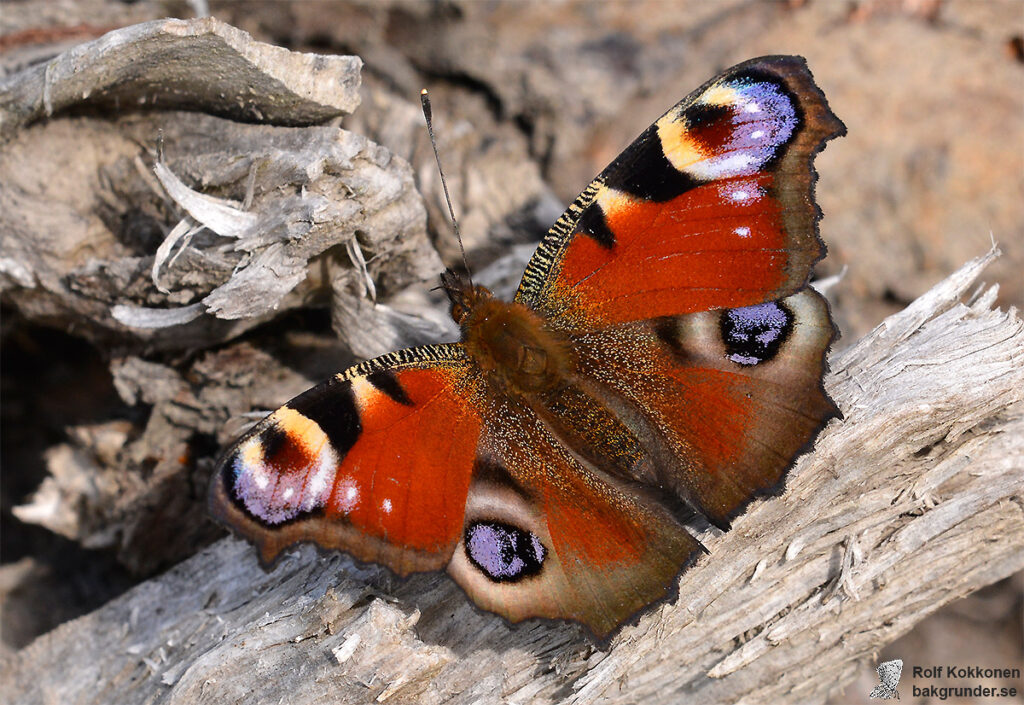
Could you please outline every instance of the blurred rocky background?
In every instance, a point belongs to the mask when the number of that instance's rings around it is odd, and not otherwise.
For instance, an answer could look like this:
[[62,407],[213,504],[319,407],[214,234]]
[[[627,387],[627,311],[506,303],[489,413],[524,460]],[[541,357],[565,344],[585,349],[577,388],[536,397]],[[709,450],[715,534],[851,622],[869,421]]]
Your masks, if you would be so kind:
[[[828,291],[844,348],[969,259],[998,244],[1004,255],[987,271],[1004,307],[1024,305],[1024,7],[1020,0],[765,0],[590,2],[195,2],[7,1],[0,5],[0,290],[2,294],[2,417],[0,653],[18,650],[44,631],[94,608],[222,535],[205,515],[205,487],[216,455],[254,411],[269,409],[357,359],[403,343],[451,336],[433,277],[458,257],[418,104],[419,89],[430,88],[441,151],[472,267],[508,291],[535,243],[569,200],[660,113],[724,67],[761,54],[803,54],[849,135],[830,144],[817,161],[822,236],[830,250],[816,275],[843,275]],[[879,655],[942,664],[969,650],[973,664],[1003,666],[1021,664],[1024,578],[1019,575],[943,609]],[[115,30],[168,17],[195,18],[199,12],[227,24],[148,25],[86,50],[76,49]],[[846,691],[859,702],[877,679],[868,672]],[[204,76],[211,55],[232,68],[221,77]],[[306,60],[293,51],[337,56],[333,62]]]

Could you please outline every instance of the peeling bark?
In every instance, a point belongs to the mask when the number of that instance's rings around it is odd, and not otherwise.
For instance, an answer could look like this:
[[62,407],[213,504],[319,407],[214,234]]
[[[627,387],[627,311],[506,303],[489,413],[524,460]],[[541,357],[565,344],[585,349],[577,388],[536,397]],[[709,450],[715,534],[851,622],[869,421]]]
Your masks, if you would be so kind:
[[244,121],[292,125],[316,124],[353,111],[359,103],[359,70],[363,62],[356,57],[303,54],[253,40],[249,34],[212,18],[189,20],[157,20],[115,30],[98,39],[75,46],[50,60],[0,80],[0,139],[9,139],[21,127],[76,106],[124,113],[129,107],[198,110]]
[[[0,125],[8,139],[0,156],[0,291],[27,319],[70,328],[102,345],[140,351],[198,349],[223,342],[285,310],[305,305],[315,295],[337,307],[358,308],[379,289],[386,295],[436,275],[442,264],[426,233],[426,212],[408,163],[361,134],[317,124],[352,111],[359,104],[360,59],[304,54],[253,41],[246,33],[212,19],[156,21],[117,30],[0,81]],[[46,110],[31,102],[46,91]],[[331,266],[331,281],[321,279],[325,261]],[[222,116],[264,123],[244,124]]]

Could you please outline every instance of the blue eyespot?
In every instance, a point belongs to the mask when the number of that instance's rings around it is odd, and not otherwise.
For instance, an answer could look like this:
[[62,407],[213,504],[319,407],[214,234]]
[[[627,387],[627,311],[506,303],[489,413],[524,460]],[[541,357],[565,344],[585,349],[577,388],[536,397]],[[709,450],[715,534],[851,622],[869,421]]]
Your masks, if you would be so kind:
[[532,533],[504,523],[489,521],[481,521],[470,524],[465,531],[465,548],[469,560],[489,578],[496,582],[514,582],[539,573],[546,555],[546,550],[539,537]]
[[726,350],[726,358],[737,364],[747,366],[756,365],[775,357],[792,328],[792,314],[778,302],[770,302],[752,306],[722,311],[720,322],[721,334]]

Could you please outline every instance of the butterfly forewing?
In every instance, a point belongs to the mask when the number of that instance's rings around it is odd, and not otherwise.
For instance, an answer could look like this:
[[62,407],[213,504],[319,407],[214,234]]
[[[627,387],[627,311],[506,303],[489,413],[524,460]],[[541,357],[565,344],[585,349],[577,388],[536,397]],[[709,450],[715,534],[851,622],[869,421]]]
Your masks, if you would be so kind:
[[825,252],[815,230],[819,214],[813,202],[813,156],[827,140],[844,132],[800,57],[766,57],[735,66],[700,88],[666,113],[604,170],[553,226],[528,265],[515,299],[543,313],[553,325],[579,330],[634,320],[716,309],[744,307],[785,297],[805,286],[812,266]]
[[461,536],[466,497],[481,430],[477,380],[459,345],[441,345],[402,351],[363,363],[302,394],[266,418],[231,448],[221,463],[211,494],[213,513],[259,546],[263,562],[270,563],[285,547],[305,540],[323,547],[344,550],[361,560],[383,563],[399,574],[444,568]]

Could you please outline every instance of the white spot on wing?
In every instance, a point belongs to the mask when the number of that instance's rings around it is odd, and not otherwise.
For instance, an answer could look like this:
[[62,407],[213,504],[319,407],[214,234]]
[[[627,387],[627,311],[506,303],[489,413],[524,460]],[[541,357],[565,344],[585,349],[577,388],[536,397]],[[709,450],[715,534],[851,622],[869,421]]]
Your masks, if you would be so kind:
[[303,502],[303,509],[307,511],[319,506],[323,506],[327,502],[335,477],[336,469],[339,464],[338,458],[329,443],[325,443],[318,456],[315,469],[308,481]]
[[743,205],[750,205],[754,203],[765,196],[764,190],[754,180],[744,180],[727,182],[719,186],[718,191],[720,197],[724,200]]
[[346,514],[352,511],[358,505],[360,493],[358,485],[353,478],[347,477],[340,483],[339,506]]
[[739,152],[724,157],[708,159],[691,165],[685,170],[690,174],[700,179],[708,181],[728,177],[749,174],[757,171],[762,160],[749,153]]
[[746,238],[750,236],[751,232],[749,227],[742,226],[735,228],[734,233],[740,237]]
[[392,504],[390,499],[386,498],[381,502],[381,510],[386,514],[390,514],[392,510]]
[[270,480],[265,467],[262,465],[252,466],[249,468],[252,479],[259,490],[265,490],[268,488]]

